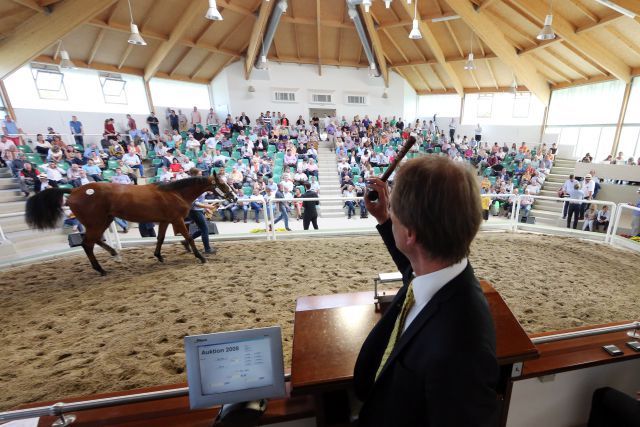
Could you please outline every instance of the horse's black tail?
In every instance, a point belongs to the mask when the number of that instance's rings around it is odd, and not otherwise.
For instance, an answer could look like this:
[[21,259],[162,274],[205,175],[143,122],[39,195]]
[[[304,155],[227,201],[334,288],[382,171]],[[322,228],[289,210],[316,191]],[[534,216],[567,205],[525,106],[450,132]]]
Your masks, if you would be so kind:
[[36,194],[28,199],[26,203],[25,221],[30,227],[42,230],[57,228],[59,221],[63,214],[62,208],[63,204],[63,195],[70,193],[72,189],[49,188]]

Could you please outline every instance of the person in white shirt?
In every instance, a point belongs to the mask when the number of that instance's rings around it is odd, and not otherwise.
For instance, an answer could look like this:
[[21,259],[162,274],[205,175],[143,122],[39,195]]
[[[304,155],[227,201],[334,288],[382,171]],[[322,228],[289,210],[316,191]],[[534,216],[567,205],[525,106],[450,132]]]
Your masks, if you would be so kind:
[[603,205],[601,209],[597,213],[596,217],[594,221],[593,226],[594,231],[598,232],[601,225],[604,227],[604,232],[606,232],[608,228],[610,220],[610,213],[609,209],[607,205]]
[[216,149],[216,153],[213,159],[213,165],[217,167],[220,167],[225,166],[226,163],[229,159],[229,157],[222,155],[220,151]]
[[582,229],[584,231],[594,231],[594,223],[596,219],[596,212],[593,207],[589,207],[589,208],[585,213],[584,217],[584,221]]
[[[567,197],[574,187],[577,182],[578,182],[573,174],[570,174],[569,177],[558,191],[558,197]],[[563,208],[563,212],[562,219],[566,219],[569,205],[569,203],[565,201]]]
[[219,124],[219,121],[217,115],[212,107],[210,110],[207,116],[206,123],[208,125],[215,125]]
[[137,169],[140,175],[140,177],[144,177],[144,168],[138,155],[134,151],[129,151],[123,155],[122,159],[123,163],[133,169]]
[[45,169],[49,185],[49,186],[54,187],[58,187],[58,185],[63,184],[67,182],[64,177],[66,174],[65,170],[59,167],[56,162],[50,162],[48,166]]
[[455,133],[456,129],[456,125],[455,120],[456,119],[452,118],[449,124],[449,140],[452,141],[454,140]]
[[[116,173],[112,176],[111,181],[112,183],[128,185],[132,185],[132,181],[129,176],[123,173],[121,168],[116,168]],[[127,221],[117,217],[114,217],[114,222],[122,228],[124,233],[128,233],[128,223]]]
[[193,134],[189,133],[188,138],[186,145],[187,152],[188,151],[190,151],[197,155],[199,153],[200,149],[200,142],[194,138]]
[[[595,183],[593,179],[591,174],[586,174],[584,180],[582,184],[582,190],[584,194],[584,198],[591,201],[594,197],[595,189]],[[580,211],[580,219],[584,219],[584,213],[589,206],[589,203],[582,203]]]
[[475,141],[479,144],[482,138],[482,129],[479,123],[478,123],[476,128],[475,129]]

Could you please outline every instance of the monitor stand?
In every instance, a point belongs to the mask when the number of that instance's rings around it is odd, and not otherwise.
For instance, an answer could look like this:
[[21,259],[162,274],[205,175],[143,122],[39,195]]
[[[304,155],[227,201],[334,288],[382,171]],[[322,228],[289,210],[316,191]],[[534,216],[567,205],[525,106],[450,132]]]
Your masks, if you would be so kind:
[[225,404],[221,407],[217,417],[214,423],[215,426],[219,423],[225,426],[241,427],[244,426],[254,426],[259,419],[266,410],[268,400],[264,399],[252,401],[229,404]]

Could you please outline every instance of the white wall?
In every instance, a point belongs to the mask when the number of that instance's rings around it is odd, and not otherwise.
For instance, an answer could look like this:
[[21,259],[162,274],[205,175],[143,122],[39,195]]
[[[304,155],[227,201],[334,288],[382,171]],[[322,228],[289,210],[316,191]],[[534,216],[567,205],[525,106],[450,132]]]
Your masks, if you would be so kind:
[[[382,78],[370,78],[366,69],[326,66],[322,66],[322,76],[318,76],[318,67],[313,65],[279,64],[271,62],[268,71],[253,70],[249,80],[244,79],[243,62],[236,62],[228,67],[212,83],[215,106],[227,105],[231,115],[236,116],[244,112],[253,120],[266,110],[283,112],[294,121],[299,115],[308,118],[310,108],[335,109],[338,117],[343,115],[350,118],[358,114],[362,115],[405,116],[405,98],[415,97],[415,92],[410,88],[406,91],[404,79],[391,71],[388,98],[383,99],[384,85]],[[296,103],[273,102],[273,92],[277,89],[296,90]],[[331,93],[333,104],[319,104],[311,103],[311,94],[315,89],[324,93]],[[345,99],[347,94],[367,96],[367,105],[347,105]],[[249,86],[254,86],[255,92],[248,92]]]

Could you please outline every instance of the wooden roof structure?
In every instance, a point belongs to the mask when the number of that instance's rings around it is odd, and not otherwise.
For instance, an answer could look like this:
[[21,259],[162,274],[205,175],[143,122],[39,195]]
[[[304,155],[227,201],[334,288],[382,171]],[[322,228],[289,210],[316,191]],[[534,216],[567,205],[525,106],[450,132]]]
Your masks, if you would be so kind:
[[[358,6],[380,69],[396,71],[420,94],[491,92],[509,90],[515,81],[545,101],[549,98],[550,90],[593,82],[617,79],[627,82],[640,72],[640,0],[613,0],[638,16],[630,18],[594,0],[556,0],[553,4],[555,40],[541,42],[535,39],[550,8],[547,0],[414,0],[410,6],[405,0],[393,0],[389,9],[382,0],[374,0],[369,12]],[[0,79],[29,61],[59,63],[60,40],[77,67],[140,75],[208,84],[228,64],[241,60],[250,68],[261,48],[261,41],[276,0],[217,0],[224,21],[210,21],[204,18],[208,5],[207,0],[131,0],[134,20],[148,46],[135,46],[127,43],[130,21],[127,0],[0,0]],[[366,67],[368,63],[353,23],[348,17],[346,0],[288,0],[288,9],[281,19],[267,57],[274,62],[316,64],[320,74],[324,65]],[[408,39],[416,1],[422,39]],[[471,49],[475,56],[475,70],[464,70],[464,63]]]

